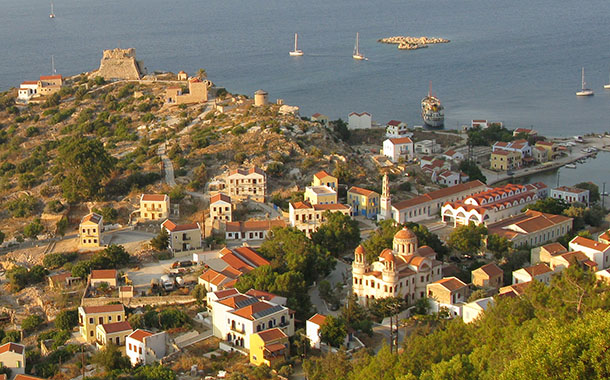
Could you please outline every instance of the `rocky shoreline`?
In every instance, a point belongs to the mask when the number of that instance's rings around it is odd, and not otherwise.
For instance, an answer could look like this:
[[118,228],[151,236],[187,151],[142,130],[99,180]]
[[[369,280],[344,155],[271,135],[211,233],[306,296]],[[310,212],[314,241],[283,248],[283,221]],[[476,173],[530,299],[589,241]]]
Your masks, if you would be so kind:
[[429,44],[449,43],[451,41],[446,39],[440,38],[419,37],[401,36],[395,36],[379,39],[378,42],[388,44],[397,44],[399,50],[414,50],[422,48],[427,48]]

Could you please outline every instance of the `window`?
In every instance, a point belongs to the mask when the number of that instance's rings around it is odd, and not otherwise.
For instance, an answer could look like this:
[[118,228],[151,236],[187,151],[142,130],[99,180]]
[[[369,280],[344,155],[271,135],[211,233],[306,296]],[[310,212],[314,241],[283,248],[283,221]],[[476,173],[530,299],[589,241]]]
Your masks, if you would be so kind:
[[117,317],[117,321],[121,321],[121,315],[118,315]]
[[92,324],[94,323],[94,318],[90,317],[92,318],[89,318],[89,323]]
[[112,316],[108,316],[108,322],[111,322],[112,320]]

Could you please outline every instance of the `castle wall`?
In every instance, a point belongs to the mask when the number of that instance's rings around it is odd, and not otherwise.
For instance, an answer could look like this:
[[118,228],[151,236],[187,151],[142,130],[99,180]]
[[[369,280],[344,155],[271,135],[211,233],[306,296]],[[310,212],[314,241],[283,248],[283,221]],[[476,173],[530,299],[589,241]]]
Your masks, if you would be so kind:
[[143,75],[135,56],[135,49],[130,48],[128,49],[122,49],[104,50],[99,69],[93,73],[93,76],[100,76],[107,80],[115,79],[138,80]]

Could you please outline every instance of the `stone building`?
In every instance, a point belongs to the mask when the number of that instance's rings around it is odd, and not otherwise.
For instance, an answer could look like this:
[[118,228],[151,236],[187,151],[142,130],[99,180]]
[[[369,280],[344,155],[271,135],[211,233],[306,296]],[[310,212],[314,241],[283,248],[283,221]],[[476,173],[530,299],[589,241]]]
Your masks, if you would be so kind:
[[355,251],[355,259],[352,264],[353,284],[353,290],[362,304],[367,304],[370,300],[388,297],[400,297],[411,303],[426,296],[426,285],[442,278],[442,263],[436,259],[436,252],[428,246],[418,247],[418,241],[416,235],[406,227],[396,233],[393,240],[393,249],[386,249],[381,252],[377,261],[369,264],[366,259],[366,254],[362,246],[358,246]]
[[145,68],[136,59],[136,52],[134,48],[123,49],[117,48],[110,50],[104,50],[99,69],[91,74],[92,77],[100,76],[107,80],[139,80],[146,72]]
[[208,89],[210,86],[210,81],[203,81],[198,78],[191,78],[188,82],[188,93],[182,93],[182,87],[170,87],[166,89],[165,99],[165,103],[169,105],[191,104],[198,103],[205,103],[208,99]]

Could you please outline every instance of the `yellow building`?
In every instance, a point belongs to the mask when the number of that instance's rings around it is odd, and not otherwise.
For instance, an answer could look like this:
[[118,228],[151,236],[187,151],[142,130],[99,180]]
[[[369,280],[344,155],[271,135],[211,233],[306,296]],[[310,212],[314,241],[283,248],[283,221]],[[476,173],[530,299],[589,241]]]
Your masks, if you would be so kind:
[[148,221],[151,220],[163,220],[169,218],[170,208],[170,199],[168,195],[164,194],[142,194],[140,198],[140,220]]
[[109,343],[112,343],[118,346],[124,345],[126,339],[133,331],[133,330],[128,321],[121,321],[112,323],[98,324],[96,327],[96,344],[99,349]]
[[256,333],[251,335],[250,340],[250,363],[258,366],[262,364],[265,364],[271,367],[275,363],[285,361],[289,354],[289,341],[288,337],[283,331],[278,328],[271,329]]
[[540,147],[546,150],[547,154],[548,160],[552,160],[556,159],[559,154],[559,146],[556,144],[552,142],[548,141],[540,141],[536,142],[535,147]]
[[111,305],[78,307],[79,317],[79,330],[81,335],[87,342],[92,343],[96,341],[96,327],[99,325],[125,321],[125,310],[122,304],[113,304]]
[[312,186],[327,186],[336,191],[338,186],[338,179],[330,174],[323,170],[314,174],[312,184]]
[[160,225],[168,232],[169,238],[168,248],[175,252],[189,251],[202,248],[202,242],[201,227],[199,223],[191,223],[178,225],[167,219]]
[[79,247],[98,247],[102,245],[103,218],[101,215],[94,213],[89,213],[83,217],[80,223],[79,228]]
[[324,185],[325,186],[307,186],[304,193],[304,201],[309,202],[312,204],[336,204],[338,199],[336,191],[329,187]]
[[208,99],[208,86],[211,84],[207,81],[203,81],[198,78],[193,78],[188,81],[188,93],[182,94],[182,87],[171,87],[166,89],[165,99],[165,103],[169,105],[189,104],[198,103],[205,103]]
[[491,153],[491,160],[490,169],[498,171],[506,171],[518,169],[522,166],[522,158],[520,153],[515,151],[497,150]]
[[380,195],[374,191],[352,186],[347,193],[347,202],[352,208],[354,216],[361,215],[370,218],[375,217],[379,213],[380,201]]

